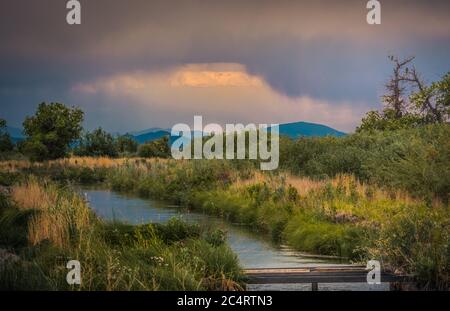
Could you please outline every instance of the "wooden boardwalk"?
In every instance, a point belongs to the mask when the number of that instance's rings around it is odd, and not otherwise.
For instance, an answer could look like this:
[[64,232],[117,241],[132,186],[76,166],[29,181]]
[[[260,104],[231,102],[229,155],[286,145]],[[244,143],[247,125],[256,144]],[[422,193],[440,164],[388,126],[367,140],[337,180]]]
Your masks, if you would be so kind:
[[[347,265],[340,265],[338,266],[308,267],[290,268],[274,268],[252,269],[243,270],[248,277],[247,284],[281,284],[304,283],[312,283],[312,290],[317,290],[319,283],[367,283],[367,275],[368,271],[365,266]],[[408,282],[409,278],[405,276],[400,276],[383,272],[381,274],[381,282],[388,283]]]

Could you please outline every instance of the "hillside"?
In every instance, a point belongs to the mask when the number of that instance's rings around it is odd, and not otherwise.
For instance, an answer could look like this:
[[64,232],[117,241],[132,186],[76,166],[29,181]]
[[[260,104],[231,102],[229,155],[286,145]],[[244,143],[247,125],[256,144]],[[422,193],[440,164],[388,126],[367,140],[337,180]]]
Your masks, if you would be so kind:
[[291,138],[306,137],[317,137],[332,136],[341,137],[347,135],[344,133],[336,130],[330,127],[324,125],[312,123],[304,122],[294,122],[296,123],[280,124],[280,134],[287,136]]
[[[280,124],[280,134],[287,136],[293,139],[301,137],[319,137],[330,136],[341,137],[347,135],[344,133],[339,131],[325,125],[318,124],[305,122],[293,122],[295,123]],[[140,144],[160,138],[164,136],[170,135],[170,129],[153,128],[137,132],[132,132],[131,135]],[[194,133],[194,136],[198,137],[198,133]]]

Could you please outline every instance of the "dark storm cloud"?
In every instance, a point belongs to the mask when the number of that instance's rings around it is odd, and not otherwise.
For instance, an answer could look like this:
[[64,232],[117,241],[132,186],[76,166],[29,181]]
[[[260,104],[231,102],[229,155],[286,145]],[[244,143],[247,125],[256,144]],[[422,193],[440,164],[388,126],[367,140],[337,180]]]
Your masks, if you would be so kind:
[[244,64],[250,73],[260,75],[276,90],[289,96],[307,95],[328,100],[349,100],[364,101],[374,105],[378,102],[378,91],[390,69],[386,59],[388,52],[418,56],[418,65],[431,80],[449,69],[448,56],[450,52],[450,23],[447,15],[450,10],[450,1],[382,1],[382,26],[368,26],[365,21],[366,8],[364,0],[336,1],[210,1],[82,0],[82,26],[70,26],[65,23],[66,9],[64,0],[2,0],[0,4],[0,99],[3,113],[18,122],[24,113],[32,112],[38,100],[65,100],[67,91],[75,83],[135,70],[156,71],[188,63],[203,63],[226,62]]

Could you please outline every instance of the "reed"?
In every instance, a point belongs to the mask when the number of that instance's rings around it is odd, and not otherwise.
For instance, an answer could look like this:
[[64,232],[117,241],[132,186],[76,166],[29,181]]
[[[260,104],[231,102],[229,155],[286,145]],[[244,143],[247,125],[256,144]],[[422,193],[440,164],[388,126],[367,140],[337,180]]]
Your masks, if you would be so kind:
[[[88,174],[97,174],[100,167],[104,181],[114,190],[132,192],[140,196],[162,199],[222,217],[231,221],[245,224],[254,230],[272,237],[275,241],[286,243],[296,249],[320,254],[343,256],[355,261],[363,262],[370,258],[380,258],[388,268],[418,275],[418,279],[427,287],[442,288],[449,285],[448,238],[450,232],[448,206],[438,199],[426,201],[401,189],[383,188],[357,179],[353,174],[338,174],[332,178],[314,179],[290,174],[286,172],[264,173],[245,163],[238,164],[227,161],[183,161],[152,159],[123,159],[103,160],[99,158],[75,159],[52,163],[58,170],[44,169],[36,170],[43,175],[60,174],[58,180],[68,180],[80,174],[71,174],[86,168]],[[31,184],[26,188],[13,190],[13,197],[25,207],[32,208],[40,198],[45,202],[54,200]],[[186,279],[175,286],[184,286],[188,284],[194,288],[200,284]],[[47,223],[65,221],[49,218],[35,227],[45,227]],[[39,241],[50,234],[44,231],[35,235],[35,241]],[[63,244],[68,239],[55,237],[54,242]],[[164,271],[157,279],[174,276]],[[182,278],[185,273],[177,269],[178,277]],[[63,229],[57,234],[62,237],[66,236]],[[154,280],[161,287],[167,286]]]
[[71,233],[76,232],[80,234],[91,225],[92,213],[81,198],[73,193],[69,195],[54,185],[46,182],[40,184],[36,178],[32,177],[24,183],[13,187],[11,193],[11,198],[20,210],[29,210],[31,209],[36,211],[29,222],[28,227],[28,239],[32,245],[36,245],[45,240],[49,240],[52,244],[65,248],[69,247],[71,239]]
[[[134,226],[118,223],[104,223],[95,217],[84,200],[71,187],[58,185],[46,180],[40,180],[31,176],[25,181],[12,187],[9,199],[0,194],[0,243],[19,255],[5,262],[0,262],[0,289],[41,290],[175,290],[226,290],[243,288],[241,269],[236,256],[227,245],[209,242],[213,233],[193,225],[189,225],[173,218],[167,225],[154,225]],[[82,268],[82,284],[78,286],[71,286],[66,283],[66,262],[73,259],[79,260]],[[22,237],[17,237],[23,230],[27,232],[24,242]]]

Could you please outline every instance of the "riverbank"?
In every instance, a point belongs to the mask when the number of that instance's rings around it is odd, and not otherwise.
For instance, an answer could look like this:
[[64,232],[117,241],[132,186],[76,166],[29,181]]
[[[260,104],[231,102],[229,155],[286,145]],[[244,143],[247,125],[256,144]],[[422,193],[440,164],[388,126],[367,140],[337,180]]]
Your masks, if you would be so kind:
[[84,183],[106,183],[110,189],[163,200],[218,216],[231,221],[246,224],[253,230],[271,236],[274,241],[281,241],[298,250],[325,255],[345,256],[357,262],[375,258],[381,261],[385,269],[414,275],[424,288],[447,288],[449,283],[449,218],[448,207],[438,201],[427,202],[411,197],[405,192],[392,190],[361,183],[354,176],[340,175],[333,179],[315,180],[291,176],[285,173],[271,174],[261,174],[249,162],[205,161],[180,161],[153,159],[72,158],[36,165],[24,162],[1,163],[2,167],[11,172],[8,178],[19,178],[22,173],[50,176],[57,181],[72,181]]
[[[137,226],[104,222],[95,216],[82,198],[69,187],[62,187],[50,182],[39,182],[33,177],[11,187],[8,195],[0,194],[0,247],[9,256],[3,256],[0,265],[0,289],[5,290],[240,290],[244,289],[243,276],[236,256],[224,242],[220,231],[206,231],[199,226],[185,223],[174,219],[165,224],[152,224]],[[81,263],[82,277],[81,285],[68,285],[66,281],[67,270],[66,263],[74,258]]]
[[166,223],[174,217],[190,224],[197,224],[203,227],[223,231],[227,244],[238,257],[242,269],[255,268],[286,268],[310,266],[319,267],[342,264],[347,262],[335,257],[314,255],[296,251],[285,245],[281,246],[271,240],[269,236],[254,232],[247,226],[225,220],[219,217],[204,213],[198,210],[187,209],[167,202],[148,198],[140,198],[133,194],[127,193],[119,193],[115,191],[108,190],[103,187],[84,187],[79,190],[83,197],[87,199],[89,206],[99,218],[110,221],[114,220],[135,225],[153,223]]

